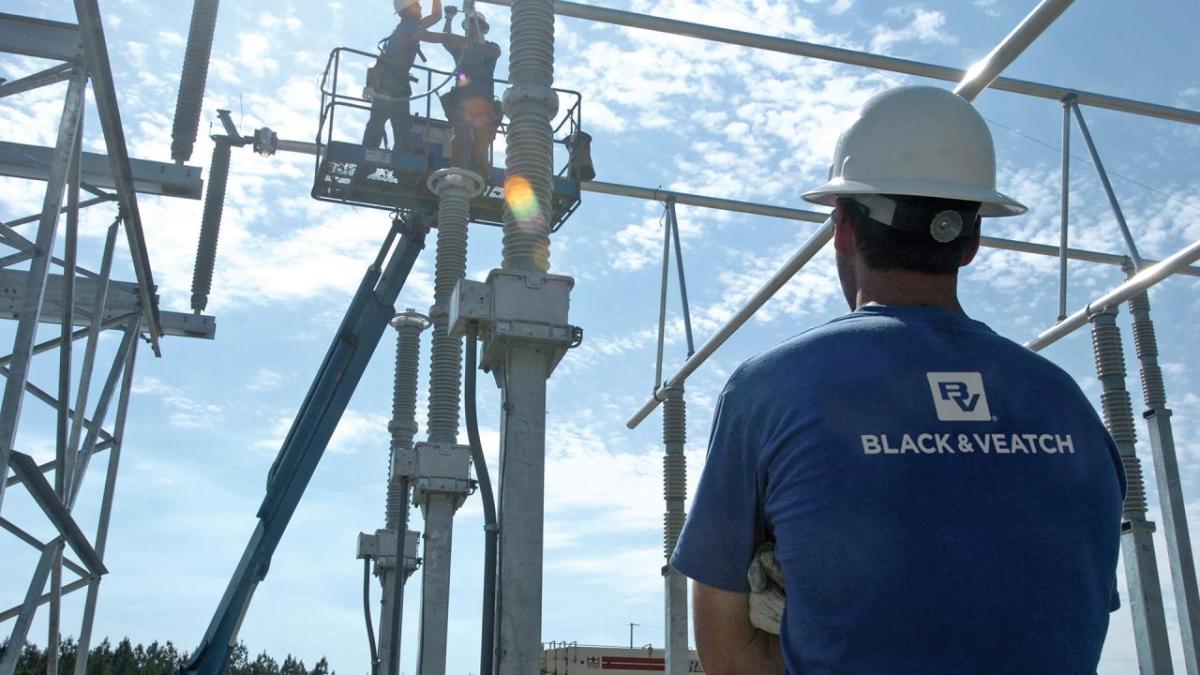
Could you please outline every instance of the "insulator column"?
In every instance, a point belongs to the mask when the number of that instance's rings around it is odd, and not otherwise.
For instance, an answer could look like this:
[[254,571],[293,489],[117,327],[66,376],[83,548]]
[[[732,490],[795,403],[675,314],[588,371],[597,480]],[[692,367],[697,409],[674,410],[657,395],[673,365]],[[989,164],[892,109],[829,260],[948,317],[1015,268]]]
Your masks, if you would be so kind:
[[663,438],[665,453],[663,460],[665,513],[664,518],[664,552],[667,563],[664,567],[666,671],[669,675],[684,675],[690,671],[690,657],[688,647],[688,607],[686,578],[679,572],[670,567],[669,563],[685,521],[686,479],[686,406],[682,385],[666,389],[663,411]]
[[462,337],[448,335],[449,304],[456,284],[465,277],[470,200],[483,191],[483,180],[472,172],[458,168],[437,170],[429,180],[429,189],[439,197],[438,228],[433,307],[430,313],[433,325],[428,408],[428,442],[418,446],[417,458],[419,478],[413,501],[421,508],[425,520],[420,638],[419,675],[445,675],[446,658],[453,523],[453,516],[469,492],[469,448],[457,445],[461,389]]
[[1141,463],[1136,454],[1136,436],[1129,393],[1125,385],[1126,371],[1121,336],[1116,323],[1116,308],[1109,308],[1093,316],[1092,341],[1097,375],[1102,385],[1102,410],[1105,423],[1117,446],[1127,478],[1127,494],[1124,504],[1121,539],[1140,670],[1144,673],[1164,674],[1173,672],[1167,636],[1167,629],[1153,543],[1154,524],[1146,519],[1147,505]]
[[206,308],[213,279],[219,234],[230,169],[232,141],[223,135],[214,138],[214,146],[193,275],[192,286],[191,308],[198,314]]
[[553,89],[554,10],[552,0],[514,0],[512,7],[510,70],[511,87],[504,93],[504,110],[509,119],[506,155],[506,174],[502,268],[516,270],[545,271],[549,270],[549,237],[552,206],[551,179],[553,172],[553,140],[551,121],[558,109],[557,96]]
[[218,12],[219,0],[194,0],[193,10],[183,65],[172,134],[172,159],[179,163],[187,162],[191,157],[197,136]]
[[[1181,633],[1186,672],[1195,675],[1200,669],[1200,598],[1183,494],[1171,420],[1172,412],[1167,406],[1165,386],[1158,360],[1158,345],[1147,293],[1143,292],[1130,299],[1129,308],[1132,316],[1135,348],[1140,364],[1140,374],[1146,409],[1143,416],[1147,424],[1164,524],[1174,592]],[[1136,272],[1130,265],[1125,272],[1131,276]]]
[[405,553],[409,511],[408,499],[413,475],[415,452],[413,442],[417,430],[416,407],[421,332],[429,325],[428,319],[410,309],[397,315],[391,322],[397,333],[392,417],[388,425],[391,438],[385,521],[385,528],[395,533],[397,550],[394,565],[389,568],[376,567],[382,587],[379,639],[379,674],[396,675],[400,673],[399,663],[404,587],[407,576]]

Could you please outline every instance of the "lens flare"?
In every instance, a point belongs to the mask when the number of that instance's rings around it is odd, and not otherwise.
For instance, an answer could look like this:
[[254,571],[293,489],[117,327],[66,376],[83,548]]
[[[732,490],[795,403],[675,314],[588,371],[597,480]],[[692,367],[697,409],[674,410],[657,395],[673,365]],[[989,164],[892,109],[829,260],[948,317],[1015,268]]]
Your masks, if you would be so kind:
[[505,179],[505,202],[518,221],[522,223],[532,221],[539,216],[540,209],[537,198],[529,181],[523,177],[514,175]]

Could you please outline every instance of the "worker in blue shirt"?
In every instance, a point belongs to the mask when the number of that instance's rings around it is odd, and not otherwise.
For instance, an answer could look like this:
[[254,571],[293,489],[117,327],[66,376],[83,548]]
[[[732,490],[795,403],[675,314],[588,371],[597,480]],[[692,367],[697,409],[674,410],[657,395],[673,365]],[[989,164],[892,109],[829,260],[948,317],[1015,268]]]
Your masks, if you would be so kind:
[[452,90],[441,97],[441,103],[453,130],[451,145],[451,162],[453,166],[470,169],[486,179],[491,169],[489,151],[501,118],[500,105],[494,94],[494,71],[501,52],[499,44],[485,39],[490,27],[483,14],[473,9],[467,12],[462,24],[465,36],[459,36],[451,33],[451,21],[457,9],[448,7],[441,42],[455,61],[455,84]]
[[695,640],[708,675],[786,673],[1095,673],[1111,612],[1116,606],[1115,573],[1125,483],[1115,446],[1087,399],[1065,371],[967,316],[957,298],[957,270],[972,261],[980,244],[980,217],[1021,215],[1026,208],[995,190],[995,152],[986,124],[969,103],[951,92],[932,87],[899,87],[872,98],[839,138],[829,181],[803,197],[832,207],[838,276],[852,313],[805,332],[744,363],[734,372],[717,402],[707,460],[671,565],[693,580]]
[[[412,95],[410,70],[420,50],[420,42],[439,42],[441,37],[427,31],[442,18],[442,0],[432,0],[432,14],[423,17],[419,0],[393,0],[393,6],[400,19],[393,32],[381,42],[381,49],[375,65],[368,73],[367,86],[373,93],[370,116],[363,133],[363,145],[369,149],[379,149],[383,141],[385,125],[390,120],[393,133],[392,149],[396,152],[407,152],[411,150],[410,119],[411,115],[409,99]],[[357,177],[363,177],[363,172],[359,171]]]

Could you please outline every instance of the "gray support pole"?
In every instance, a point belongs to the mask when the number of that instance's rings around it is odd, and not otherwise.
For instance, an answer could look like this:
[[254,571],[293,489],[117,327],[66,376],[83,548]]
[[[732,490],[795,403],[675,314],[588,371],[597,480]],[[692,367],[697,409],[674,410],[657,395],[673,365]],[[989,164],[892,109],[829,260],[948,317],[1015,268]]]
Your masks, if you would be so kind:
[[660,291],[655,369],[655,376],[652,391],[656,391],[662,384],[662,376],[665,341],[665,330],[671,251],[671,241],[672,229],[669,222],[665,222],[663,227],[664,233]]
[[663,410],[663,438],[665,453],[663,460],[665,513],[664,518],[664,552],[666,560],[663,570],[664,581],[666,674],[671,675],[686,675],[690,670],[690,658],[688,646],[688,606],[686,578],[669,564],[685,520],[686,480],[686,407],[682,385],[667,389]]
[[[456,444],[460,409],[462,356],[462,338],[448,333],[449,306],[456,284],[466,276],[468,228],[470,217],[470,200],[482,192],[484,180],[472,172],[459,168],[437,170],[429,179],[429,189],[439,197],[437,246],[433,306],[430,313],[433,328],[432,337],[428,413],[428,444],[418,447],[418,467],[434,464],[422,460],[421,453],[438,453]],[[419,675],[445,675],[453,526],[453,515],[466,495],[420,490],[414,498],[422,509],[425,521],[420,636]]]
[[1074,98],[1070,98],[1063,100],[1062,144],[1060,211],[1059,283],[1059,308],[1057,320],[1061,321],[1066,318],[1067,308],[1067,288],[1069,229],[1070,175],[1071,110]]
[[[59,499],[66,501],[67,481],[71,469],[68,447],[69,414],[66,403],[69,399],[71,376],[72,336],[74,313],[74,294],[77,254],[77,238],[79,219],[79,195],[81,184],[82,127],[77,137],[72,157],[67,190],[66,230],[64,239],[62,319],[60,325],[60,350],[58,381],[58,398],[60,403],[56,411],[56,435],[55,492]],[[59,668],[58,656],[61,632],[62,561],[61,556],[52,562],[51,581],[51,599],[48,616],[48,637],[46,655],[48,675],[57,675]],[[36,344],[31,354],[36,352]]]
[[1118,224],[1121,234],[1125,242],[1130,256],[1136,269],[1140,270],[1143,266],[1143,262],[1137,248],[1118,201],[1082,113],[1077,103],[1073,101],[1069,104],[1074,113],[1082,135]]
[[[542,577],[543,565],[546,395],[547,379],[553,367],[553,350],[535,342],[514,340],[501,347],[499,380],[502,384],[501,464],[499,506],[500,547],[499,562],[499,624],[496,665],[498,675],[527,675],[539,671],[541,659]],[[549,267],[549,242],[553,137],[550,123],[559,105],[553,88],[555,7],[553,0],[514,0],[511,5],[510,87],[504,94],[504,109],[509,118],[506,160],[507,175],[502,268],[506,271],[527,273],[527,284],[545,294],[546,288],[538,284]],[[522,180],[533,198],[520,203]],[[523,311],[535,313],[534,306]]]
[[392,324],[397,332],[392,418],[388,426],[391,437],[391,449],[385,527],[396,533],[398,549],[393,568],[383,570],[380,576],[382,588],[379,648],[380,672],[389,675],[400,675],[400,653],[405,575],[405,541],[408,528],[410,483],[409,470],[400,468],[397,457],[412,456],[414,439],[417,430],[416,407],[421,332],[430,325],[427,319],[411,309],[394,317]]
[[497,675],[526,675],[539,672],[541,652],[541,629],[544,514],[546,379],[549,369],[548,354],[531,345],[519,345],[509,349],[504,356],[502,402],[505,411],[501,425],[501,462],[499,504],[500,523],[499,636],[497,659]]
[[956,92],[968,100],[973,100],[997,78],[1000,73],[1053,23],[1072,4],[1074,0],[1042,0],[985,58],[970,67],[963,79],[956,88]]
[[[74,463],[77,458],[82,435],[86,410],[95,363],[96,353],[99,343],[103,317],[106,304],[118,230],[117,221],[109,227],[102,256],[99,281],[96,286],[91,320],[85,348],[75,407],[75,416],[73,420],[68,447],[68,461],[74,469]],[[67,473],[69,482],[72,473]],[[66,405],[67,401],[61,401],[61,405]],[[68,482],[68,488],[72,487]]]
[[1167,544],[1186,669],[1188,675],[1196,675],[1200,666],[1197,642],[1200,638],[1200,599],[1177,458],[1171,421],[1162,374],[1158,361],[1158,345],[1147,293],[1143,292],[1130,299],[1129,308],[1132,316],[1135,348],[1141,366],[1140,373],[1146,410],[1143,416],[1147,423]]
[[81,128],[86,80],[84,71],[76,69],[70,80],[60,121],[55,151],[51,163],[41,217],[36,238],[37,254],[32,260],[29,272],[29,285],[23,298],[12,350],[13,358],[0,405],[0,508],[2,506],[10,453],[13,448],[17,434],[25,386],[28,378],[32,349],[35,343],[47,276],[55,241],[58,218],[66,189],[71,160]]
[[[110,452],[94,547],[101,560],[104,558],[117,476],[124,439],[124,432],[136,361],[137,345],[136,340],[131,348],[125,364],[115,421],[114,432],[115,441]],[[87,664],[91,641],[99,589],[99,579],[92,579],[88,585],[79,635],[74,675],[86,675]]]
[[690,313],[684,265],[682,257],[682,247],[675,202],[674,198],[668,198],[667,203],[669,226],[671,228],[677,266],[677,271],[679,279],[680,293],[687,348],[687,356],[691,357],[695,350],[691,318]]
[[1105,423],[1118,448],[1127,478],[1127,494],[1124,504],[1121,539],[1140,672],[1152,675],[1166,675],[1173,671],[1153,541],[1154,524],[1146,519],[1147,505],[1141,463],[1136,454],[1136,436],[1129,393],[1125,386],[1125,364],[1120,332],[1116,322],[1116,308],[1110,308],[1094,315],[1092,339],[1097,375],[1102,385],[1102,406]]

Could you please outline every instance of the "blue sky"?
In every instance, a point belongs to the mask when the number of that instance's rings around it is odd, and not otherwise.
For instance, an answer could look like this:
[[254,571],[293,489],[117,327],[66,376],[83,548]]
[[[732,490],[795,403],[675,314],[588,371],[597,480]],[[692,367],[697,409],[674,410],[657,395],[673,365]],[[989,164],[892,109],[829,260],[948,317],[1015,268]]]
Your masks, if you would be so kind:
[[[162,360],[143,352],[138,368],[96,634],[173,642],[190,650],[199,641],[251,529],[269,465],[350,297],[389,223],[382,212],[321,204],[310,199],[311,161],[303,156],[262,157],[236,150],[210,311],[219,318],[216,342],[166,339]],[[552,240],[551,271],[575,276],[571,320],[586,329],[584,345],[568,354],[550,382],[544,639],[622,645],[635,621],[637,643],[662,644],[660,424],[657,414],[632,433],[623,423],[652,390],[661,234],[660,205],[586,193],[582,208]],[[561,18],[557,27],[556,85],[580,91],[600,180],[805,208],[799,193],[821,181],[845,117],[873,93],[914,78]],[[253,650],[296,654],[311,663],[322,654],[343,674],[368,670],[354,537],[382,526],[393,343],[388,337],[370,366],[251,607],[240,635]],[[368,50],[390,30],[389,3],[290,1],[223,3],[201,131],[228,107],[244,133],[268,125],[286,139],[311,140],[317,123],[319,76],[330,49],[341,44]],[[608,6],[963,67],[985,54],[1035,3],[992,0],[897,3],[868,0],[616,0]],[[1200,12],[1194,5],[1078,2],[1007,71],[1009,76],[1200,109],[1200,51],[1193,34]],[[1143,256],[1161,257],[1200,237],[1200,130],[1186,125],[1084,109]],[[171,124],[190,3],[102,2],[131,155],[168,162]],[[679,212],[697,338],[709,336],[817,226],[682,207]],[[1025,217],[987,222],[986,234],[1057,244],[1060,114],[1057,102],[987,91],[976,101],[996,137],[1001,188],[1032,207]],[[699,473],[713,400],[730,371],[743,359],[844,311],[829,250],[809,265],[688,383],[690,475]],[[967,312],[1021,342],[1053,323],[1057,310],[1057,260],[986,250],[962,277]],[[1152,294],[1186,494],[1200,488],[1200,345],[1193,328],[1200,320],[1196,278],[1167,280]],[[164,308],[186,311],[201,204],[147,197],[140,200],[151,260]],[[480,502],[472,498],[458,514],[452,594],[450,672],[474,672],[477,651],[482,533]],[[1079,135],[1074,135],[1072,245],[1121,254],[1123,245]],[[6,140],[51,145],[64,86],[0,101],[0,134]],[[11,606],[22,596],[35,559],[31,548],[0,536],[0,605]],[[1082,332],[1046,350],[1098,401],[1088,337]],[[1123,279],[1114,267],[1072,262],[1068,297],[1072,310]],[[1101,672],[1130,672],[1136,667],[1129,614],[1115,614]],[[0,219],[37,211],[42,184],[0,179]],[[17,446],[45,459],[53,454],[51,418],[29,404]],[[478,278],[500,262],[499,230],[473,226],[468,273]],[[425,310],[432,300],[432,251],[425,252],[400,303]],[[84,219],[81,259],[94,263],[113,212],[99,206]],[[8,492],[4,515],[44,537],[50,530],[28,498]],[[480,411],[485,446],[495,456],[498,395],[481,378]],[[72,21],[66,2],[15,0],[4,11]],[[409,585],[403,658],[413,672],[418,576]],[[667,359],[671,367],[684,360],[682,329],[673,295]],[[80,521],[93,524],[101,460],[80,500]],[[0,56],[0,77],[15,77],[39,69],[34,60]],[[507,11],[483,6],[507,53]],[[1142,408],[1129,334],[1125,333],[1135,411]],[[190,162],[207,167],[212,144],[204,137]],[[48,361],[34,369],[34,381],[49,386],[55,373]],[[102,149],[97,123],[89,116],[86,146]],[[65,614],[73,622],[83,597],[73,596]],[[447,66],[449,57],[430,47],[431,64]],[[1157,552],[1166,584],[1166,549],[1160,535]],[[1200,502],[1188,501],[1192,522],[1200,522]],[[1139,426],[1139,452],[1148,457],[1144,428]],[[132,279],[128,264],[118,263],[118,278]],[[1168,621],[1177,625],[1167,589]],[[45,642],[41,618],[33,635]]]

